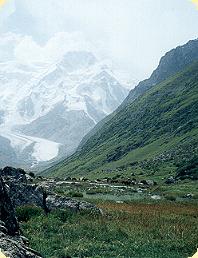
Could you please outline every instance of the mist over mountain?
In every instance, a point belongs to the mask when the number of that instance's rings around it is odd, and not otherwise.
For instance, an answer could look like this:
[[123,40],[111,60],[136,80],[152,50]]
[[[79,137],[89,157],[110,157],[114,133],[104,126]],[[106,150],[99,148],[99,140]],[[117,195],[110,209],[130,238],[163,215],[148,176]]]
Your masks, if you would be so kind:
[[[0,134],[3,139],[7,139],[4,144],[10,152],[6,160],[9,165],[18,164],[28,167],[33,167],[38,164],[71,154],[77,147],[83,137],[99,121],[118,107],[127,95],[128,90],[119,83],[109,68],[98,61],[94,55],[90,52],[82,51],[74,51],[72,52],[67,52],[61,60],[55,64],[51,65],[44,63],[40,63],[22,64],[12,61],[0,64],[0,88],[1,86],[0,99],[1,108],[0,117]],[[4,158],[2,155],[1,159],[4,165]]]

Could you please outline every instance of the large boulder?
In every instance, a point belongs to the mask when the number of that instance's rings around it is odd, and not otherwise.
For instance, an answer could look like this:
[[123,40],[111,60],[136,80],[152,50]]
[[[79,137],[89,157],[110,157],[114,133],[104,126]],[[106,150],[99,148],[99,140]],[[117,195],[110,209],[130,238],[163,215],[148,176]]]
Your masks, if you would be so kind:
[[87,211],[91,213],[100,214],[102,213],[101,210],[94,205],[84,201],[80,201],[67,197],[65,197],[57,195],[53,194],[55,195],[49,195],[46,199],[46,205],[48,208],[50,212],[50,210],[59,209],[69,209],[76,212],[81,211]]
[[0,177],[0,248],[4,254],[8,257],[13,258],[19,257],[20,258],[41,258],[41,257],[38,253],[31,249],[27,246],[27,239],[26,239],[20,235],[19,226],[18,222],[16,218],[14,208],[13,206],[4,182],[1,176]]
[[175,184],[176,183],[176,179],[172,176],[171,176],[167,178],[165,182],[167,184]]
[[152,180],[142,180],[141,182],[143,185],[151,187],[152,186],[157,185],[155,184],[157,183]]

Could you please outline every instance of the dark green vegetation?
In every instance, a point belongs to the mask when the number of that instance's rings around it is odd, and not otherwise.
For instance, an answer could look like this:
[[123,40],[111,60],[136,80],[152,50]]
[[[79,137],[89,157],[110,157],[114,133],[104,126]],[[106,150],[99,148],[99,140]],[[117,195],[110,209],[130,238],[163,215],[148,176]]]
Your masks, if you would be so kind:
[[[198,210],[198,206],[190,204],[182,204],[169,202],[155,203],[130,203],[118,204],[110,202],[98,202],[98,206],[102,208],[105,212],[104,216],[95,216],[87,214],[75,214],[68,211],[55,211],[46,216],[40,211],[38,215],[38,208],[34,213],[32,207],[29,213],[32,216],[26,221],[21,224],[24,234],[30,239],[31,247],[40,252],[45,258],[88,257],[122,257],[149,258],[153,257],[160,258],[185,258],[191,256],[196,250],[198,239],[197,230],[198,232],[198,222],[197,218]],[[24,213],[27,214],[27,206]],[[21,217],[21,209],[19,214]]]
[[[128,175],[132,173],[138,177],[151,178],[159,182],[162,178],[179,173],[179,168],[190,162],[192,158],[196,160],[198,153],[198,62],[171,77],[147,91],[144,95],[122,109],[84,144],[79,152],[75,153],[73,156],[47,171],[44,173],[58,176],[73,175],[85,175],[93,178],[106,176],[111,177],[119,173]],[[196,168],[190,170],[196,179]]]
[[175,177],[182,179],[182,180],[186,179],[190,179],[189,178],[194,180],[198,180],[198,159],[196,156],[191,159],[187,161],[184,161],[183,164],[180,164],[179,167],[176,172],[177,172],[177,176]]
[[28,206],[24,206],[16,208],[17,217],[19,221],[27,222],[28,221],[32,218],[37,216],[41,214],[43,214],[43,210],[40,208],[35,206],[27,205]]

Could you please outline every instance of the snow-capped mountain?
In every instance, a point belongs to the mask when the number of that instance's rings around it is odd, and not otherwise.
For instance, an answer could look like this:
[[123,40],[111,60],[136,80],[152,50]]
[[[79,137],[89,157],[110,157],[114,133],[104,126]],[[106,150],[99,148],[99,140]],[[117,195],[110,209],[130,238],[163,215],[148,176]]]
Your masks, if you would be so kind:
[[[83,51],[78,51],[74,52],[69,52],[58,62],[52,65],[40,63],[24,65],[14,62],[0,63],[0,142],[5,147],[0,149],[1,165],[19,165],[25,167],[33,167],[56,159],[62,156],[69,155],[75,150],[82,139],[94,126],[100,120],[117,108],[127,95],[128,91],[117,81],[109,68],[100,63],[92,53]],[[10,160],[8,157],[10,152]]]

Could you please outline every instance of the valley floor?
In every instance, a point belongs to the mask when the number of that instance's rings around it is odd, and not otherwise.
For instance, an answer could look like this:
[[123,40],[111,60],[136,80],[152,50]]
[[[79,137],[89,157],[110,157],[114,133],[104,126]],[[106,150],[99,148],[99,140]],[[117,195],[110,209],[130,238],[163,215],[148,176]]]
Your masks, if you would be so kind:
[[[103,197],[108,194],[108,189],[104,190],[101,185],[93,192],[93,185],[86,183],[73,183],[57,189],[58,193],[62,190],[61,194],[68,195],[78,198],[86,199],[94,203],[103,210],[104,216],[84,213],[74,213],[64,210],[56,210],[45,216],[39,208],[31,207],[18,208],[17,212],[23,232],[30,240],[31,247],[40,252],[44,257],[48,258],[91,257],[95,258],[99,257],[148,258],[186,258],[192,256],[196,251],[198,240],[198,204],[196,199],[165,199],[152,198],[148,196],[145,198],[134,198],[134,200],[123,200],[119,199],[118,189],[114,187],[108,199]],[[134,196],[142,193],[132,193],[127,189],[128,196]],[[113,194],[116,198],[113,200],[110,198]],[[143,192],[141,197],[146,196]],[[182,186],[178,188],[181,192]],[[189,188],[187,188],[186,193],[188,192]]]

